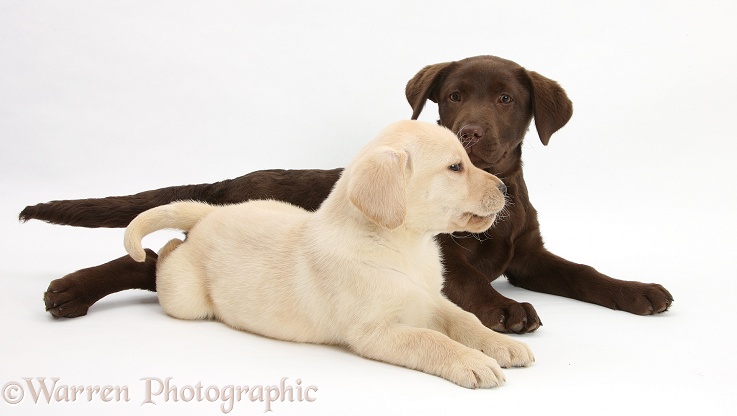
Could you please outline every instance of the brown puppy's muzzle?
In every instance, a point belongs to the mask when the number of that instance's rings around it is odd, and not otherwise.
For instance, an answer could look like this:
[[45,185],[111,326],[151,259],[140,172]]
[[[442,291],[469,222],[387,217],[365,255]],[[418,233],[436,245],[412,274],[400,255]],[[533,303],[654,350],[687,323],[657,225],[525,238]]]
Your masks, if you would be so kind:
[[476,166],[482,169],[489,169],[506,156],[507,152],[501,145],[501,141],[496,138],[493,131],[490,131],[489,126],[485,127],[479,124],[469,123],[461,125],[456,131],[459,139],[466,151],[472,163]]

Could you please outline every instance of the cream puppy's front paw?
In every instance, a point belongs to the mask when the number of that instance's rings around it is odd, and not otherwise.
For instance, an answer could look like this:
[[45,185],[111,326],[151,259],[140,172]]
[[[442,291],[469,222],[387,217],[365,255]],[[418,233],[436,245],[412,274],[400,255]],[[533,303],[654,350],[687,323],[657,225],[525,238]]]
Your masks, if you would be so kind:
[[515,340],[507,336],[500,339],[498,334],[494,334],[494,336],[487,339],[479,346],[480,351],[495,359],[501,367],[505,368],[514,367],[527,367],[535,361],[534,355],[529,347],[524,343]]
[[474,389],[496,387],[504,383],[505,379],[504,375],[500,366],[495,359],[475,350],[470,349],[457,360],[448,363],[445,369],[441,372],[441,376],[463,387]]

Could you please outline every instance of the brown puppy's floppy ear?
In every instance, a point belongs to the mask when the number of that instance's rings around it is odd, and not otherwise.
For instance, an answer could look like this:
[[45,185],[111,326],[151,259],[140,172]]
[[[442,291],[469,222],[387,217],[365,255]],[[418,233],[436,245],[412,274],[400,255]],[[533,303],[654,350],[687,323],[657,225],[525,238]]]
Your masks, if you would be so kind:
[[444,80],[447,69],[456,62],[447,62],[426,66],[416,74],[413,78],[408,81],[405,91],[407,99],[413,110],[412,120],[416,120],[424,107],[426,100],[430,99],[434,102],[438,102],[436,87]]
[[385,228],[392,230],[398,227],[404,222],[406,213],[405,170],[408,160],[407,152],[385,147],[380,147],[360,159],[351,173],[348,185],[349,200],[369,219]]
[[547,145],[552,134],[565,125],[571,117],[573,112],[572,103],[563,89],[558,83],[539,74],[533,71],[526,71],[531,81],[532,89],[532,100],[533,110],[536,128],[540,139],[544,145]]

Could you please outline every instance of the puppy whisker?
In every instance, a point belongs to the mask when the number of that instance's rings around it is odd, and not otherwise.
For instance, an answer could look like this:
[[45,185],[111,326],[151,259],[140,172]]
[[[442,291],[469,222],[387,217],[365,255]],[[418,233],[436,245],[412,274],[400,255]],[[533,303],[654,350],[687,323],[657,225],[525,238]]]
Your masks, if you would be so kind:
[[461,126],[461,127],[456,133],[456,135],[463,146],[466,150],[478,143],[480,139],[477,137],[473,136],[469,138],[467,135],[462,134],[463,130],[468,126],[468,124]]
[[462,248],[468,251],[472,251],[468,248],[467,248],[459,243],[457,240],[457,239],[464,238],[469,238],[466,236],[457,235],[456,233],[452,233],[448,235],[452,238],[451,239],[457,246]]
[[475,233],[465,232],[462,234],[455,233],[449,234],[453,240],[457,245],[471,251],[460,244],[455,239],[463,239],[472,238],[482,243],[492,238],[488,231],[485,231],[481,233]]

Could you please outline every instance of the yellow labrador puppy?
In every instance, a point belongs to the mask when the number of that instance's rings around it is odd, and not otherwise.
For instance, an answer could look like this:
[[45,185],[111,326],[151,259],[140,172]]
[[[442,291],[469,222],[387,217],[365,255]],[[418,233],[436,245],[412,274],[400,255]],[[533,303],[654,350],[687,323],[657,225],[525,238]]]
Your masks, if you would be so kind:
[[283,340],[344,345],[359,355],[433,374],[468,388],[499,386],[505,379],[500,367],[526,366],[535,360],[528,346],[484,327],[474,315],[464,311],[441,295],[443,268],[434,235],[457,231],[482,232],[489,228],[504,205],[503,184],[499,179],[473,166],[457,137],[444,127],[416,121],[404,121],[390,125],[368,144],[346,169],[325,203],[314,213],[288,204],[269,200],[217,207],[195,202],[179,202],[147,210],[132,221],[125,233],[125,249],[137,262],[146,259],[140,242],[146,234],[169,227],[189,231],[185,243],[175,238],[161,250],[157,272],[157,290],[161,305],[169,315],[183,319],[204,319],[215,318],[235,328]]

